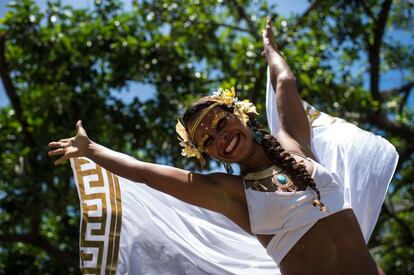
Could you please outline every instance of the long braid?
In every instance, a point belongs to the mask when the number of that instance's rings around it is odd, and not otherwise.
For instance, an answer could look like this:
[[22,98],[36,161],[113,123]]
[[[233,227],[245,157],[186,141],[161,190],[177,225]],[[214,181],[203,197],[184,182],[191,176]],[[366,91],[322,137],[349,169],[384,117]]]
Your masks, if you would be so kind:
[[[313,179],[307,171],[305,166],[297,162],[281,145],[276,138],[264,130],[254,116],[249,115],[250,119],[249,118],[248,126],[255,132],[259,131],[262,132],[263,136],[261,143],[268,158],[276,165],[283,169],[286,174],[297,184],[303,184],[308,186],[314,190],[318,198],[312,202],[314,206],[319,206],[321,211],[325,211],[325,207],[321,200],[320,192]],[[184,124],[187,126],[194,118],[196,114],[213,103],[215,103],[207,98],[203,98],[195,102],[188,108],[183,117]],[[234,111],[230,107],[222,105],[220,107],[230,112]]]
[[261,143],[268,158],[276,165],[283,169],[286,174],[297,184],[304,184],[308,186],[314,190],[318,198],[312,202],[314,206],[319,206],[321,211],[325,211],[325,206],[321,201],[321,197],[320,192],[314,180],[311,176],[306,169],[305,165],[297,162],[295,158],[283,148],[276,138],[262,129],[260,125],[256,119],[250,116],[250,121],[249,125],[253,131],[261,131],[263,135],[263,138]]

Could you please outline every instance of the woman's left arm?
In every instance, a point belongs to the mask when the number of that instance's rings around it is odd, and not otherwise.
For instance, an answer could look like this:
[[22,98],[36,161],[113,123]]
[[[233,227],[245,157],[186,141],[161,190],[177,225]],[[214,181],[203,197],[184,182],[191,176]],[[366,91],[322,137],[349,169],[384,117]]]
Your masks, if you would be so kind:
[[267,18],[266,28],[263,32],[264,51],[270,72],[270,79],[274,90],[277,91],[276,96],[276,103],[280,121],[281,131],[288,135],[298,142],[301,145],[310,148],[311,133],[309,123],[298,92],[295,78],[287,63],[279,52],[276,45],[272,28],[272,22],[270,18]]

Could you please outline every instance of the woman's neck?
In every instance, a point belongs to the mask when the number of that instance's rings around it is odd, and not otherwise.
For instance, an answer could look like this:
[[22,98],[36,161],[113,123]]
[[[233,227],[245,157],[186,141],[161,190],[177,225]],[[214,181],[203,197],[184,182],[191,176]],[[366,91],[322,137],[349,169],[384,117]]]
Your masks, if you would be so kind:
[[256,145],[251,155],[246,159],[239,163],[241,172],[243,174],[260,171],[264,170],[274,165],[274,164],[267,156],[262,146],[258,144]]

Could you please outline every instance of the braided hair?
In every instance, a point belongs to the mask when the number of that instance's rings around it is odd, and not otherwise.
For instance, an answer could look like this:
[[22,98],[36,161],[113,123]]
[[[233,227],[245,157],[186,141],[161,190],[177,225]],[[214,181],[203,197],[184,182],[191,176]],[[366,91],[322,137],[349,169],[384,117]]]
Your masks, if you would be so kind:
[[[316,185],[314,180],[306,169],[305,165],[297,162],[290,153],[285,150],[275,137],[263,129],[263,128],[254,116],[249,114],[249,120],[248,125],[254,133],[260,132],[263,137],[260,142],[263,147],[267,157],[276,165],[283,169],[284,172],[297,184],[308,186],[316,192],[317,199],[313,201],[314,207],[319,206],[321,211],[325,209],[324,205],[321,201],[320,191]],[[188,132],[188,126],[195,118],[198,113],[215,102],[207,97],[204,97],[190,105],[183,117],[183,122]],[[224,105],[218,105],[223,109],[232,113],[234,108]]]
[[297,162],[295,158],[293,158],[291,154],[285,150],[276,138],[262,128],[260,124],[255,117],[249,116],[249,121],[248,125],[252,130],[254,132],[260,132],[263,136],[261,143],[263,147],[267,157],[276,165],[283,169],[283,170],[294,182],[303,184],[309,187],[314,190],[317,196],[317,199],[313,201],[313,205],[320,207],[321,211],[325,209],[324,205],[321,201],[321,197],[320,192],[314,180],[306,169],[305,165]]

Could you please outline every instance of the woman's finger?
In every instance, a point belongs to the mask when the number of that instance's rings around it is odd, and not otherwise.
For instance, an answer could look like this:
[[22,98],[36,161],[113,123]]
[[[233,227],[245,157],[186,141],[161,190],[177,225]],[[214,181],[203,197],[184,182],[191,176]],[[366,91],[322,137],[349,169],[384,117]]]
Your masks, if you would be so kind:
[[55,165],[57,165],[65,161],[70,158],[68,155],[65,155],[63,156],[54,162]]
[[53,156],[58,155],[65,154],[65,152],[66,152],[64,148],[59,148],[59,149],[51,151],[48,152],[49,157],[50,156]]
[[76,148],[70,147],[62,150],[66,151],[65,152],[63,156],[56,161],[55,160],[55,164],[59,164],[63,162],[68,159],[79,156],[78,155],[78,149]]
[[65,148],[69,146],[69,143],[65,142],[58,141],[60,142],[51,142],[47,145],[51,148]]
[[59,147],[58,143],[59,144],[58,142],[50,142],[48,145],[48,147],[54,148],[55,147]]
[[62,147],[62,143],[60,142],[51,142],[47,145],[51,148],[60,148]]
[[77,132],[82,128],[83,128],[82,121],[80,120],[78,120],[76,124]]

